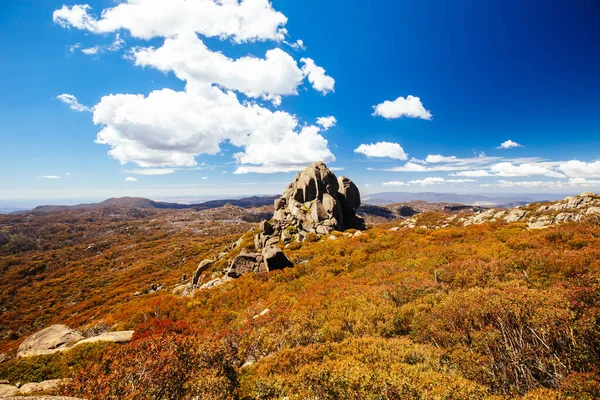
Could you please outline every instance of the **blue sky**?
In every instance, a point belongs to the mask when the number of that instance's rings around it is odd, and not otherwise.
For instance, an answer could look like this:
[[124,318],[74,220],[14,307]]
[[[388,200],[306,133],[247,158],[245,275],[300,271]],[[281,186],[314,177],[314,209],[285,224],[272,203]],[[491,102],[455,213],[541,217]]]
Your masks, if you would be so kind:
[[0,199],[98,199],[123,195],[190,199],[281,192],[299,168],[321,159],[358,183],[362,192],[401,191],[429,191],[467,193],[576,192],[600,189],[600,7],[595,1],[545,2],[499,1],[334,1],[228,0],[219,5],[210,0],[159,2],[146,0],[70,2],[47,0],[13,0],[0,3]]

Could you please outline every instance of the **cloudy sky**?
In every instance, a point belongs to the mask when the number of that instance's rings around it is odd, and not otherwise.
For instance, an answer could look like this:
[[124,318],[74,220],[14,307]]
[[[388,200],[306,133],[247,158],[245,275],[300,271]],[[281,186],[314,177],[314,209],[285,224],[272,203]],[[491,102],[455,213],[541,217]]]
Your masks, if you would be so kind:
[[314,0],[100,0],[80,3],[50,0],[13,0],[0,3],[0,199],[101,198],[126,195],[167,198],[279,193],[300,168],[319,160],[356,181],[363,192],[400,191],[427,191],[468,193],[573,193],[600,188],[600,6],[592,0],[525,2],[521,0],[402,1]]

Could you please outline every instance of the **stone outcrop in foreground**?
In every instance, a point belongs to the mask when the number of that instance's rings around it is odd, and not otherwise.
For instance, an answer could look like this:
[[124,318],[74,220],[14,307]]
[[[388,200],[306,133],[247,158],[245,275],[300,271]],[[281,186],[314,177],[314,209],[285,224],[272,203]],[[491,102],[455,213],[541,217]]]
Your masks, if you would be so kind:
[[33,356],[46,355],[69,350],[79,345],[89,343],[104,342],[123,343],[131,341],[134,331],[107,332],[99,335],[88,338],[84,338],[81,334],[65,325],[53,325],[35,333],[29,337],[20,345],[16,357],[21,358]]

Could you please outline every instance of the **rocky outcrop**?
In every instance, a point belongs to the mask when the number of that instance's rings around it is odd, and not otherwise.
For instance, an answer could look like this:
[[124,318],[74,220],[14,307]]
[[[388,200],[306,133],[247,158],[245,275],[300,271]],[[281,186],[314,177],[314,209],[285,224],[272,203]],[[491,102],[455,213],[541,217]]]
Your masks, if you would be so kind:
[[273,217],[273,233],[261,228],[261,234],[271,236],[275,233],[280,233],[291,226],[299,233],[300,237],[306,237],[306,234],[311,233],[323,236],[328,235],[334,230],[359,229],[366,229],[363,219],[356,215],[356,210],[361,204],[359,189],[351,180],[345,177],[337,178],[333,172],[322,162],[316,162],[296,175],[292,183],[286,188],[281,197],[274,202],[275,211]]
[[[529,229],[540,229],[571,222],[593,221],[595,223],[600,223],[600,196],[590,192],[585,192],[575,196],[570,196],[560,201],[549,203],[534,203],[523,206],[519,206],[509,210],[493,209],[462,216],[454,215],[445,219],[435,226],[427,226],[427,228],[436,228],[454,226],[466,226],[487,223],[501,222],[506,223],[526,223]],[[403,221],[399,226],[403,227],[414,228],[418,225],[418,216]]]
[[18,358],[52,354],[63,351],[66,351],[83,344],[101,342],[125,343],[131,341],[134,331],[126,331],[108,332],[88,338],[84,338],[81,334],[65,325],[52,325],[30,336],[21,344],[17,353]]
[[65,325],[52,325],[34,334],[26,339],[20,346],[17,353],[17,357],[21,358],[24,357],[40,355],[52,354],[58,351],[68,348],[69,345],[84,338],[79,332],[71,329]]
[[[254,237],[254,250],[250,251],[244,249],[231,261],[221,277],[214,277],[208,282],[200,284],[201,274],[213,264],[208,259],[202,262],[194,274],[190,292],[188,286],[180,285],[174,289],[174,293],[190,294],[194,288],[205,289],[212,288],[249,273],[261,273],[293,267],[293,263],[287,257],[279,246],[283,246],[294,240],[303,242],[311,237],[317,239],[324,236],[334,241],[338,237],[331,234],[335,230],[344,230],[352,228],[360,230],[366,229],[364,220],[356,214],[356,210],[361,204],[360,193],[357,186],[349,179],[345,177],[338,178],[323,162],[316,162],[296,175],[292,183],[287,186],[282,196],[274,201],[274,214],[270,221],[265,220],[260,223]],[[242,237],[230,250],[239,247],[243,241]]]

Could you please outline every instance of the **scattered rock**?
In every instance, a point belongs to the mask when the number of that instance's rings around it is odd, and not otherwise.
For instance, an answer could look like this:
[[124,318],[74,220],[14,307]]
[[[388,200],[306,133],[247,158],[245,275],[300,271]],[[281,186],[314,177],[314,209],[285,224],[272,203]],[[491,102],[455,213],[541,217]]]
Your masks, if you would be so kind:
[[392,227],[392,228],[388,230],[393,231],[394,231],[394,232],[399,230],[401,228],[397,227]]
[[0,385],[7,385],[11,383],[7,380],[0,380]]
[[72,343],[84,338],[79,332],[71,329],[65,325],[52,325],[28,337],[20,346],[17,353],[17,358],[39,355],[52,354],[61,350],[67,347]]
[[257,253],[250,253],[243,250],[239,255],[235,257],[225,274],[227,276],[231,278],[237,278],[248,273],[255,272],[267,272],[265,265],[264,267],[263,259],[262,255]]
[[104,342],[121,343],[125,343],[131,341],[134,333],[131,329],[130,331],[124,331],[108,332],[100,334],[100,335],[84,339],[76,343],[72,347],[78,346],[84,344],[91,343]]
[[265,248],[262,253],[262,257],[263,261],[266,266],[267,272],[277,270],[283,269],[289,267],[293,267],[293,263],[286,257],[282,250],[275,246],[270,246],[272,247]]
[[193,287],[196,287],[198,284],[200,276],[212,266],[215,260],[211,260],[207,259],[201,262],[197,268],[193,276],[192,283]]
[[270,311],[271,310],[267,308],[262,311],[262,312],[257,315],[253,316],[253,319],[255,319],[268,314]]
[[226,276],[219,278],[215,278],[211,280],[199,287],[200,290],[210,289],[232,280],[232,278],[227,276]]
[[21,394],[28,394],[45,391],[50,391],[55,389],[65,381],[61,379],[56,379],[54,380],[50,380],[44,381],[37,383],[28,383],[24,385],[19,389]]
[[0,384],[0,396],[16,396],[20,394],[22,394],[21,393],[18,387],[10,385],[4,384]]

